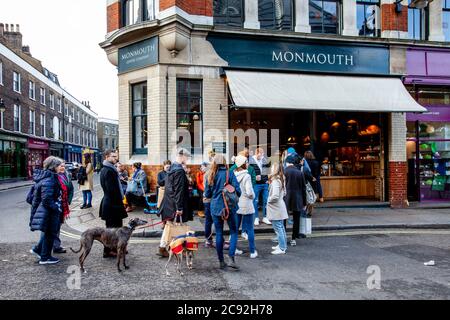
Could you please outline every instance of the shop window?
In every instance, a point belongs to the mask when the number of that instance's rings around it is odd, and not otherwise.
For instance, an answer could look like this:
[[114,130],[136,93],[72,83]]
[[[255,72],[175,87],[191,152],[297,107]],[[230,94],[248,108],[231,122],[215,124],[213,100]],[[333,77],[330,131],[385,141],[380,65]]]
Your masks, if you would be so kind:
[[31,110],[29,112],[29,134],[34,135],[35,135],[35,111]]
[[202,132],[202,80],[177,79],[177,118],[178,140],[178,146],[183,147],[190,151],[192,155],[201,155],[203,151]]
[[132,114],[133,146],[133,153],[138,154],[145,154],[148,152],[147,147],[148,142],[147,111],[147,83],[141,83],[132,85],[131,89],[132,93]]
[[244,17],[244,0],[214,0],[213,4],[214,10],[214,24],[217,25],[237,27],[243,27]]
[[155,0],[122,0],[123,20],[123,26],[127,26],[139,23],[145,21],[150,21],[155,19]]
[[21,106],[19,105],[14,105],[14,131],[16,131],[20,132],[21,130]]
[[377,27],[379,24],[379,12],[380,0],[365,0],[363,1],[357,1],[357,26],[359,30],[359,35],[369,37],[380,37],[380,31]]
[[260,26],[261,29],[282,30],[293,30],[293,9],[292,0],[259,0],[258,5],[258,11]]
[[450,107],[450,89],[443,87],[430,87],[428,88],[424,87],[417,90],[417,96],[419,104],[426,106],[429,105],[438,105]]
[[29,98],[33,100],[35,100],[35,83],[33,81],[29,81]]
[[13,72],[13,90],[18,93],[21,93],[21,77],[20,73],[16,72]]
[[[450,41],[450,0],[442,0],[443,4],[443,30],[445,38],[445,41]],[[1,78],[0,81],[1,83]]]
[[[418,40],[424,40],[425,38],[425,10],[416,8],[408,7],[408,35],[409,39]],[[412,0],[408,0],[408,4],[411,4]]]
[[340,0],[309,0],[309,12],[311,31],[313,33],[338,34],[340,30],[339,31]]

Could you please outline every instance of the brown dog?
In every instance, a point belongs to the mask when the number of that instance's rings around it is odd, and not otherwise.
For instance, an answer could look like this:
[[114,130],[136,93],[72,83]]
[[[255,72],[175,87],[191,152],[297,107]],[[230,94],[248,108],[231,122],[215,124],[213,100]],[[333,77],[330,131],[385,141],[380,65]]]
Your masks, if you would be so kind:
[[182,277],[184,275],[180,268],[183,258],[183,253],[186,257],[186,261],[188,269],[192,271],[193,265],[194,251],[198,251],[198,240],[195,236],[195,232],[191,231],[187,231],[186,235],[180,236],[172,240],[168,247],[169,254],[169,258],[165,266],[166,274],[167,276],[171,276],[168,270],[168,266],[173,256],[177,257],[176,258],[176,268]]
[[71,252],[78,253],[83,249],[84,249],[79,259],[81,272],[85,272],[84,266],[84,262],[91,250],[94,240],[101,242],[104,246],[109,248],[112,250],[117,250],[117,267],[119,272],[121,272],[120,263],[122,258],[125,269],[130,269],[126,264],[125,258],[128,242],[135,228],[138,226],[146,225],[148,222],[135,217],[134,219],[130,220],[128,226],[114,229],[100,228],[91,228],[82,233],[80,240],[81,248],[77,251],[71,248]]

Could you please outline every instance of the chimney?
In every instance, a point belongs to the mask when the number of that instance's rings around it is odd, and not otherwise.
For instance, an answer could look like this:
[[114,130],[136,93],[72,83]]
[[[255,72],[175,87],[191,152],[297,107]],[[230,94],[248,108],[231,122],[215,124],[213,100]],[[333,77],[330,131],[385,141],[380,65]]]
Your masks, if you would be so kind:
[[5,27],[3,23],[0,23],[0,37],[2,37],[4,33],[4,29]]
[[14,32],[20,33],[20,25],[18,24],[16,24],[16,31]]
[[30,47],[28,46],[24,46],[23,45],[22,50],[23,53],[28,55],[31,56]]
[[20,32],[20,27],[17,23],[17,25],[11,24],[5,24],[5,30],[3,33],[3,35],[6,40],[6,45],[12,49],[15,50],[22,51],[22,35]]

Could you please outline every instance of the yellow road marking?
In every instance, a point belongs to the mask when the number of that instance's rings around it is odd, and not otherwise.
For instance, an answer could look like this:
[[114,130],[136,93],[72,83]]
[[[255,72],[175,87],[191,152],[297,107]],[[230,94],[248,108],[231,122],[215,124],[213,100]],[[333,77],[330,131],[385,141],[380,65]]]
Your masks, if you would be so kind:
[[[409,235],[418,234],[441,235],[450,235],[450,230],[437,230],[433,229],[421,230],[392,230],[386,229],[388,230],[371,230],[357,231],[327,232],[318,232],[308,237],[308,238],[331,237],[344,236],[367,235],[390,234],[411,234]],[[144,239],[134,239],[136,238],[130,240],[130,243],[135,244],[149,244],[160,243],[160,238]],[[70,238],[79,240],[81,236],[70,233],[61,229],[61,235]],[[269,240],[273,238],[275,234],[263,235],[256,234],[256,240]],[[239,242],[243,242],[247,240],[239,239]]]

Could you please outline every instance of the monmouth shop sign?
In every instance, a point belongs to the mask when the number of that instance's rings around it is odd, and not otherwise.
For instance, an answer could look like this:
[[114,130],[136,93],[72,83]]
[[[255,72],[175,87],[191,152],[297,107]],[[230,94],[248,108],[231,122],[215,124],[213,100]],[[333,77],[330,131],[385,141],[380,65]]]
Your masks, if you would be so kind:
[[158,63],[158,37],[154,37],[119,49],[119,58],[118,69],[119,73],[130,71],[153,65]]
[[264,40],[237,38],[228,36],[212,35],[207,38],[221,58],[228,62],[230,67],[255,69],[267,69],[335,73],[372,74],[389,75],[389,50],[387,46],[375,45],[333,44],[321,44],[310,42],[303,42],[291,40],[287,41]]

